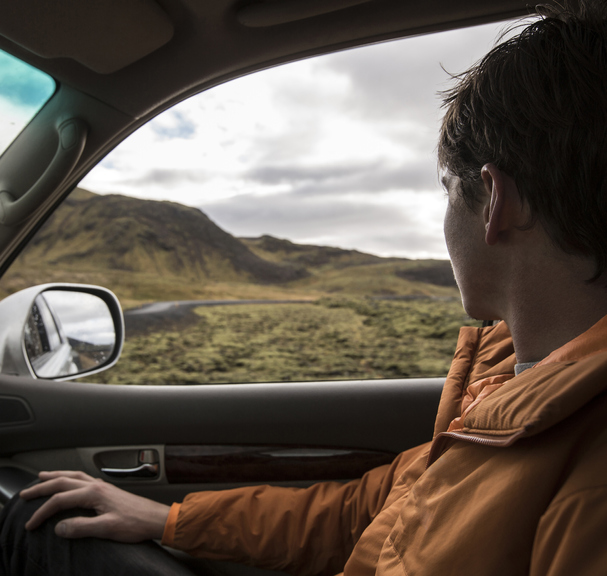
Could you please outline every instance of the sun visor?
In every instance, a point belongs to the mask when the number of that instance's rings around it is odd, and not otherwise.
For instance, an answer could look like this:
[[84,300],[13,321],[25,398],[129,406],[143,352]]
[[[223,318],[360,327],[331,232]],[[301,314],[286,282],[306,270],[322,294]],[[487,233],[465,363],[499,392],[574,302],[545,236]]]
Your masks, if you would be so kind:
[[0,34],[37,55],[47,58],[65,57],[73,59],[95,72],[107,74],[117,71],[153,52],[168,42],[173,36],[173,26],[167,15],[154,0],[63,0],[59,2],[46,0],[20,0],[4,4],[0,24]]
[[238,21],[246,27],[268,27],[293,22],[342,10],[361,4],[366,3],[373,0],[271,0],[252,3],[244,6],[238,10],[237,15]]

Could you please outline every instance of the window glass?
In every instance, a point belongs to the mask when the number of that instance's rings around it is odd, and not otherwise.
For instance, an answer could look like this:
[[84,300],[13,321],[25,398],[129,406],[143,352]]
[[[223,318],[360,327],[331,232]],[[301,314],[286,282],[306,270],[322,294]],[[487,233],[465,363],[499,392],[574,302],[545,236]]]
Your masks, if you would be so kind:
[[0,152],[4,151],[25,126],[48,100],[55,91],[55,82],[51,77],[14,57],[0,50]]
[[122,357],[114,368],[86,379],[115,384],[181,384],[444,376],[448,370],[460,326],[475,323],[464,314],[443,239],[442,224],[446,201],[437,177],[435,151],[440,117],[440,92],[450,85],[450,74],[465,70],[490,48],[503,24],[424,36],[366,47],[289,64],[232,81],[181,103],[137,131],[95,168],[40,231],[2,282],[4,293],[45,281],[87,282],[113,289],[124,306],[127,336]]

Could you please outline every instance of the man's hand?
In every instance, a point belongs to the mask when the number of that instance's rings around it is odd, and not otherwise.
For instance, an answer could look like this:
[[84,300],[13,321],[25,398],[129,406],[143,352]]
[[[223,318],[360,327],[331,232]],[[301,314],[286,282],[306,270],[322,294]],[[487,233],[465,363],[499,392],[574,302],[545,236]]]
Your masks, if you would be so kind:
[[75,517],[59,521],[54,532],[59,536],[67,538],[96,537],[131,543],[152,539],[161,539],[170,507],[154,501],[131,494],[110,484],[77,471],[54,471],[52,472],[40,472],[39,476],[42,482],[22,491],[19,495],[26,500],[42,497],[51,496],[32,516],[26,524],[26,529],[33,530],[53,515],[61,511],[74,508],[82,508],[95,510],[97,517]]

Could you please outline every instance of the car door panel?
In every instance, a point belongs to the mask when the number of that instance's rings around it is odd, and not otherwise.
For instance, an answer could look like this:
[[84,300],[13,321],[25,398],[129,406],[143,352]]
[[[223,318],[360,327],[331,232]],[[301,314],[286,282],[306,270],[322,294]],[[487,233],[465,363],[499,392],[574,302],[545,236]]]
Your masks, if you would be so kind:
[[[385,380],[155,387],[115,386],[49,381],[3,376],[0,380],[0,397],[18,400],[26,405],[32,416],[29,422],[0,425],[0,443],[4,460],[30,470],[75,468],[106,479],[133,491],[164,501],[171,501],[191,491],[265,482],[296,485],[324,479],[348,479],[389,460],[400,451],[429,440],[443,379]],[[138,465],[137,456],[143,450],[157,450],[160,472],[153,478],[112,478],[100,471],[103,466],[134,468]]]

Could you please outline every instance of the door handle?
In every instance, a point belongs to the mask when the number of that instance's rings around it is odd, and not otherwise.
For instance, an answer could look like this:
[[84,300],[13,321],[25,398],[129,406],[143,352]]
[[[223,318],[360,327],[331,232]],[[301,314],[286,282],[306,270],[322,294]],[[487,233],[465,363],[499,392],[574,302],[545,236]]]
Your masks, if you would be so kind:
[[118,478],[153,478],[158,476],[159,472],[159,465],[152,463],[144,463],[134,468],[101,468],[101,472],[111,477]]
[[127,468],[117,468],[108,466],[100,468],[101,472],[113,478],[145,478],[149,479],[154,478],[158,478],[160,469],[158,452],[154,449],[142,449],[138,451],[137,461],[139,466]]

